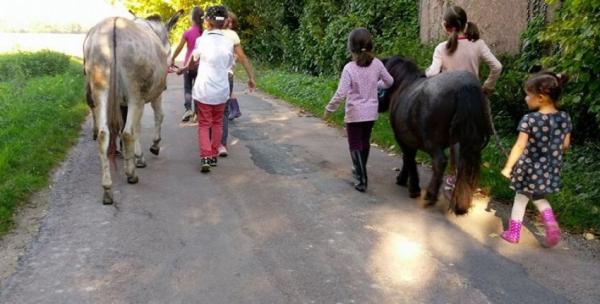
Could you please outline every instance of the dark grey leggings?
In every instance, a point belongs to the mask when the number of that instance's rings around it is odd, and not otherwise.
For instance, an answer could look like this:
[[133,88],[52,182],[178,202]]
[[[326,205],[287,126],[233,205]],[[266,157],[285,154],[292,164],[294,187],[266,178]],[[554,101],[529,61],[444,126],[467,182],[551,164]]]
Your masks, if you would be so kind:
[[229,72],[229,83],[230,93],[229,95],[230,99],[228,99],[226,103],[225,110],[223,118],[223,130],[221,142],[222,145],[225,146],[227,145],[228,134],[229,112],[229,105],[233,89],[234,84],[233,81],[233,74]]

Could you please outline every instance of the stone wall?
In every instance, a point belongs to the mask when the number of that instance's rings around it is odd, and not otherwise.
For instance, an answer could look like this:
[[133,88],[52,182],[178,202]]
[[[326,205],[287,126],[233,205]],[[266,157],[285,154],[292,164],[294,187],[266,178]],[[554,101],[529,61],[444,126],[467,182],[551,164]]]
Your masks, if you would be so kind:
[[456,0],[452,1],[446,0],[420,0],[420,33],[421,41],[427,43],[436,43],[444,40],[448,37],[442,26],[442,19],[446,8],[450,5],[458,5],[466,10],[469,21],[473,22],[480,28],[481,36],[495,53],[518,53],[520,46],[520,34],[526,29],[529,18],[536,14],[548,14],[543,0]]

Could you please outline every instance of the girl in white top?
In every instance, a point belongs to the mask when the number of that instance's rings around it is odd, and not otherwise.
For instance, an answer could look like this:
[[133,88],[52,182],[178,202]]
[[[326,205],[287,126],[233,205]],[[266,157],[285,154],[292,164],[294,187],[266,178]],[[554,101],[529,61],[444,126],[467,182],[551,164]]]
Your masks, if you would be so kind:
[[[198,136],[202,169],[203,174],[209,172],[211,167],[217,166],[218,149],[220,144],[223,125],[223,115],[226,102],[229,97],[229,89],[228,72],[233,63],[234,55],[234,44],[229,38],[225,37],[222,31],[228,13],[224,6],[212,6],[207,9],[205,20],[205,25],[208,30],[197,40],[190,62],[177,73],[181,73],[199,61],[198,74],[192,92],[192,97],[195,103],[198,117]],[[255,89],[253,80],[249,83],[249,90]],[[251,80],[253,77],[248,75]]]
[[[436,75],[445,71],[458,71],[462,70],[471,72],[479,78],[480,63],[483,61],[488,65],[490,72],[482,87],[483,92],[487,97],[492,92],[501,73],[502,69],[502,65],[493,54],[485,42],[479,38],[479,30],[475,24],[467,21],[467,14],[460,6],[450,6],[444,15],[443,25],[446,31],[450,36],[448,40],[439,44],[435,49],[431,66],[426,71],[426,76],[431,77]],[[454,173],[455,163],[455,159],[454,155],[458,155],[457,150],[459,145],[453,145],[450,150],[450,170]],[[447,188],[453,189],[455,182],[455,174],[453,173],[446,180]],[[489,107],[486,100],[486,116],[490,116]]]

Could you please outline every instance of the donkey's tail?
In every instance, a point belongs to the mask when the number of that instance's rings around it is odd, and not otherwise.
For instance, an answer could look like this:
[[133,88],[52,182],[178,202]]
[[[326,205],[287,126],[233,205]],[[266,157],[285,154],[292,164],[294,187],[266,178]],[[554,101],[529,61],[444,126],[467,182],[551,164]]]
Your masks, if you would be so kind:
[[107,109],[107,122],[110,135],[109,138],[109,144],[108,153],[112,163],[115,164],[114,160],[115,158],[117,146],[116,142],[117,138],[121,131],[123,126],[123,121],[119,101],[117,97],[118,89],[117,84],[118,86],[117,55],[117,22],[120,17],[115,17],[113,20],[112,43],[112,60],[109,79],[110,83],[109,85]]
[[481,151],[487,145],[491,132],[484,106],[485,99],[481,88],[476,84],[466,86],[457,92],[456,97],[456,111],[451,123],[450,135],[453,140],[458,142],[458,160],[456,164],[457,170],[456,184],[450,201],[452,210],[458,215],[466,214],[471,206],[472,198],[479,181],[481,158]]

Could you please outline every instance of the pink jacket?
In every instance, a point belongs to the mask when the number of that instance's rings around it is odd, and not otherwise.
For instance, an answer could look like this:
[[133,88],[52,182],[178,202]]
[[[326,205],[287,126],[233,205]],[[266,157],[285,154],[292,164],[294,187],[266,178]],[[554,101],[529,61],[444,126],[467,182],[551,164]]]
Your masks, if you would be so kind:
[[[327,111],[332,112],[337,109],[344,98],[346,98],[345,115],[345,123],[369,121],[375,121],[378,117],[378,98],[377,93],[378,85],[383,88],[389,88],[393,83],[393,79],[379,59],[375,58],[369,67],[359,67],[354,61],[349,63],[344,67],[339,84],[338,89],[326,107]],[[381,84],[378,83],[381,79]]]

